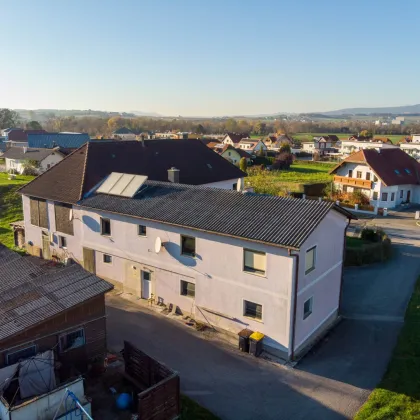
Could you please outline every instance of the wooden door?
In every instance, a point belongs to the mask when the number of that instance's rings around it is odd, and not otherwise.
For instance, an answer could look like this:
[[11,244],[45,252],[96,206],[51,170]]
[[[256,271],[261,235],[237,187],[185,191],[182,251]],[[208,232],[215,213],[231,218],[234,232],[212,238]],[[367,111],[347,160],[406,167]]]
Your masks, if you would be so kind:
[[94,274],[95,274],[96,270],[95,261],[95,251],[89,248],[84,247],[83,250],[83,265],[86,270]]
[[47,260],[51,259],[50,242],[50,240],[48,232],[42,231],[42,255],[43,259],[47,259]]

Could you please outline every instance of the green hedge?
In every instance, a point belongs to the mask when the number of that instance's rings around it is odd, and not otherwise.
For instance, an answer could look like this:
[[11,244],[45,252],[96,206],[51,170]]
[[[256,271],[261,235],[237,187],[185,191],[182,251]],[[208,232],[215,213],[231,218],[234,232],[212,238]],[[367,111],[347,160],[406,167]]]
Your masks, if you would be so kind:
[[369,242],[359,239],[364,242],[359,246],[346,245],[346,251],[345,266],[357,266],[386,261],[390,259],[392,255],[392,246],[390,238],[385,233],[381,232],[379,235],[379,242]]
[[254,165],[271,165],[274,163],[275,159],[275,157],[256,156],[256,157],[252,159]]

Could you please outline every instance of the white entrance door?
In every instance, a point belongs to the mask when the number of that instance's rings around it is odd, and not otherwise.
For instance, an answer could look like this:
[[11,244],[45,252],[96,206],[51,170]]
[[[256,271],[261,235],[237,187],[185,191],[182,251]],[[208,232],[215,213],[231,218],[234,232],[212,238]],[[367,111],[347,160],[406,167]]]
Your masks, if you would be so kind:
[[142,283],[141,295],[143,299],[150,299],[151,297],[151,276],[150,272],[142,271],[142,277],[141,275]]

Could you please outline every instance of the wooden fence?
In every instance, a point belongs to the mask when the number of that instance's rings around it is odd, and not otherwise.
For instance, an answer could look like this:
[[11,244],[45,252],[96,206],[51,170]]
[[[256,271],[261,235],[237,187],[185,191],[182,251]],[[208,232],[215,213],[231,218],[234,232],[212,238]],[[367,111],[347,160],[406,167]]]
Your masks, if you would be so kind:
[[139,420],[172,420],[178,418],[180,414],[180,384],[179,375],[175,372],[138,349],[125,340],[124,345],[125,372],[127,378],[142,391],[138,395],[138,410]]

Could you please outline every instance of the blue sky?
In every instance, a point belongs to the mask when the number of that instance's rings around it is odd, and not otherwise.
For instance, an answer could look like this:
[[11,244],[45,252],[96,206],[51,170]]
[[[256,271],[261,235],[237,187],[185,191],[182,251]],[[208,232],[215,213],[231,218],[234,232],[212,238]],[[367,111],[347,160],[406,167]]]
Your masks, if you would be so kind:
[[389,1],[385,0],[139,0],[36,0],[0,0],[1,25],[0,107],[27,108],[93,109],[115,111],[152,111],[166,115],[227,115],[319,111],[358,106],[393,106],[420,103],[420,67],[418,17],[420,13],[420,2],[416,0]]

